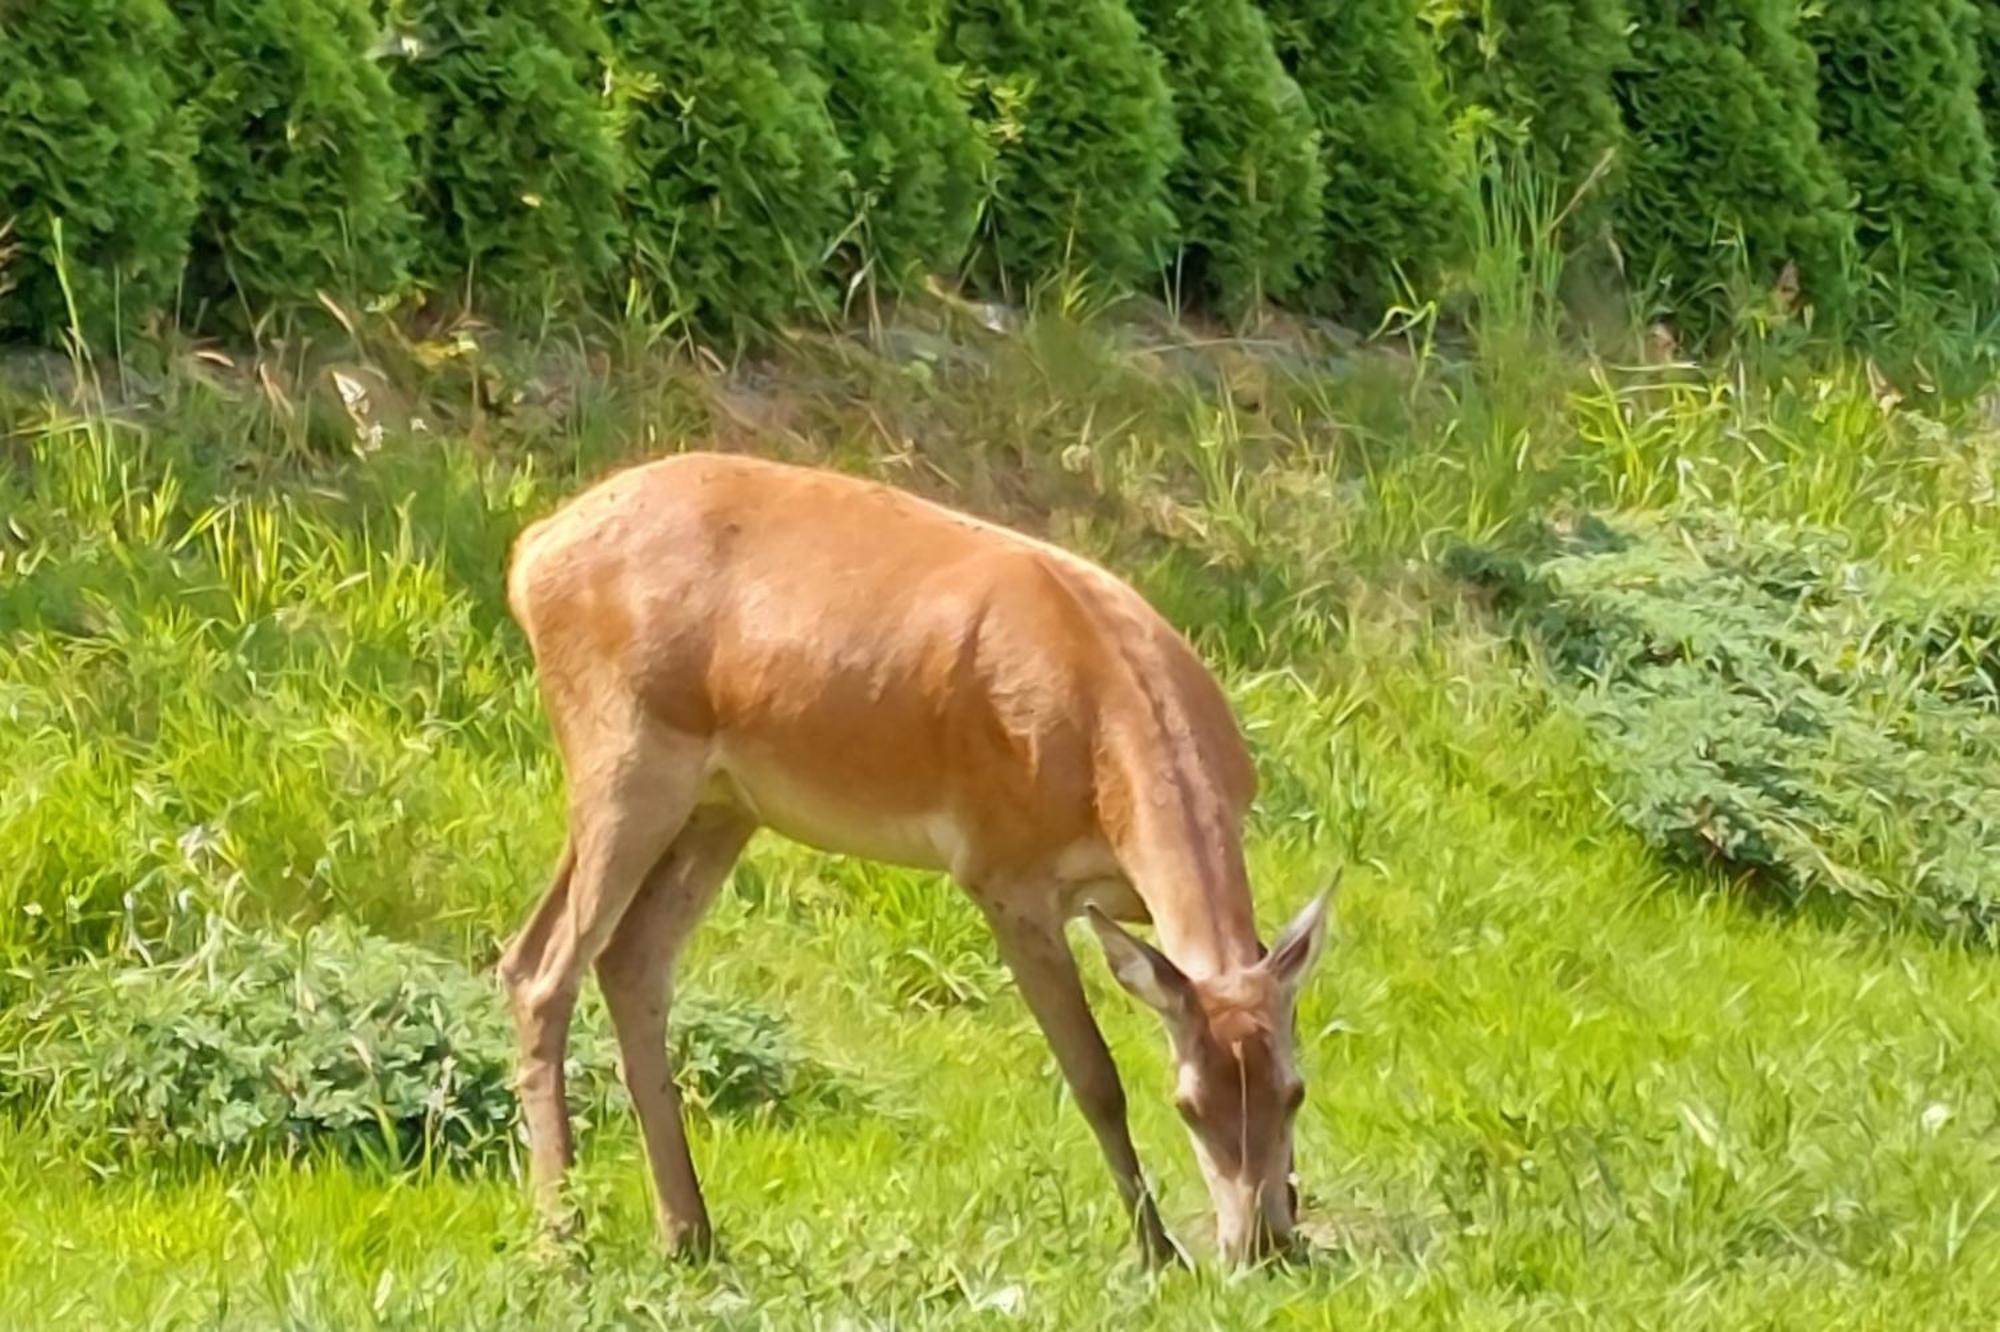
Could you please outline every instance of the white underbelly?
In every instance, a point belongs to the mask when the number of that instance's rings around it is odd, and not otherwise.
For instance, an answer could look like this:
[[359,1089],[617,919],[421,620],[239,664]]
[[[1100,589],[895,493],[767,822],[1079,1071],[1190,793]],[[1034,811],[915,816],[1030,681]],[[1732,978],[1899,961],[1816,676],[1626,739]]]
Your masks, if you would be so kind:
[[920,869],[953,872],[964,860],[968,842],[956,819],[946,810],[886,812],[836,792],[798,781],[778,765],[759,762],[725,750],[712,761],[704,799],[738,805],[774,832],[819,850]]

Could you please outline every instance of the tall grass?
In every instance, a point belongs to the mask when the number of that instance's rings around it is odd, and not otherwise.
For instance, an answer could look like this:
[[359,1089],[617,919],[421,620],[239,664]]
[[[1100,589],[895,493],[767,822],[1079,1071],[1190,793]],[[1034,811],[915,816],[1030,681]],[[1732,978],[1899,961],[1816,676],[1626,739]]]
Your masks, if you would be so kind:
[[[1036,315],[1016,332],[902,322],[866,343],[803,338],[775,362],[729,370],[628,346],[595,369],[560,345],[398,356],[410,410],[359,422],[338,411],[305,430],[314,363],[172,375],[147,409],[37,395],[0,401],[0,987],[38,988],[41,969],[80,957],[164,950],[211,912],[243,923],[341,918],[484,965],[538,892],[560,835],[560,778],[498,583],[509,539],[524,523],[618,460],[711,441],[869,472],[1056,539],[1128,574],[1217,664],[1263,774],[1250,849],[1261,917],[1277,922],[1341,863],[1351,866],[1329,961],[1300,1018],[1310,1087],[1300,1146],[1316,1262],[1244,1281],[1140,1275],[1100,1162],[972,910],[941,880],[758,842],[698,939],[689,982],[784,1012],[899,1112],[698,1128],[697,1148],[729,1256],[689,1271],[654,1258],[636,1144],[624,1129],[592,1138],[583,1167],[588,1272],[578,1281],[533,1259],[513,1180],[397,1174],[327,1162],[93,1179],[41,1122],[0,1128],[0,1324],[189,1322],[311,1326],[894,1325],[1167,1326],[1974,1325],[2000,1287],[1993,1118],[2000,1039],[1988,959],[1849,922],[1774,915],[1718,876],[1667,868],[1607,806],[1585,722],[1554,702],[1488,608],[1437,564],[1457,542],[1506,542],[1561,509],[1775,518],[1834,531],[1913,588],[1979,587],[2000,552],[1993,477],[2000,437],[1977,406],[1895,396],[1864,361],[1697,367],[1555,348],[1561,201],[1517,192],[1492,214],[1472,346],[1425,304],[1359,348],[1301,337],[1204,340],[1148,322]],[[1206,1204],[1167,1102],[1162,1042],[1083,951],[1088,981],[1127,1076],[1138,1138],[1182,1234],[1198,1236]]]

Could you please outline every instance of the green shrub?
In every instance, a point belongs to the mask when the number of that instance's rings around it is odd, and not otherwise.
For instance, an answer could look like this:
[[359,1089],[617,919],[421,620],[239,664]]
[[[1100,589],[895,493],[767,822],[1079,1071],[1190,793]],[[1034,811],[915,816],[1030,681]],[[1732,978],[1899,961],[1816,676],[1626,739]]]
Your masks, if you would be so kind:
[[994,173],[976,265],[982,279],[1006,289],[1024,287],[1059,272],[1086,272],[1114,285],[1140,285],[1158,272],[1175,235],[1168,180],[1181,151],[1162,62],[1121,0],[948,0],[943,45],[946,58],[967,66],[978,88],[977,110],[995,147]]
[[1134,7],[1152,43],[1164,55],[1184,152],[1170,180],[1183,248],[1181,284],[1193,293],[1214,296],[1231,313],[1241,313],[1264,297],[1284,297],[1297,287],[1318,246],[1326,179],[1311,115],[1299,89],[1277,60],[1269,26],[1250,0],[1137,0]]
[[421,224],[416,274],[428,286],[443,291],[462,283],[519,313],[584,294],[608,277],[618,258],[621,173],[612,107],[601,91],[609,39],[587,0],[386,0],[384,16],[395,43],[388,73],[414,118],[415,202]]
[[1979,105],[1978,15],[1966,0],[1844,0],[1814,9],[1805,30],[1818,58],[1820,124],[1823,141],[1858,198],[1856,228],[1860,259],[1872,274],[1884,315],[1894,315],[1908,298],[1992,310],[2000,271],[2000,185]]
[[1410,287],[1424,293],[1462,250],[1469,232],[1465,175],[1445,119],[1435,57],[1418,24],[1414,0],[1330,4],[1320,0],[1270,0],[1267,6],[1281,60],[1303,91],[1318,129],[1326,171],[1324,243],[1313,275],[1317,300],[1338,311],[1372,319]]
[[251,320],[270,306],[311,301],[317,291],[367,303],[397,292],[405,280],[413,224],[405,197],[413,181],[400,107],[385,72],[370,55],[377,39],[364,0],[193,0],[178,7],[185,31],[179,59],[197,134],[202,203],[189,270],[191,300],[220,307],[234,303]]
[[1552,672],[1558,693],[1588,724],[1615,811],[1650,842],[1671,857],[1756,882],[1787,902],[1843,904],[1890,926],[1910,925],[1991,945],[2000,940],[2000,622],[1990,613],[1909,596],[1829,534],[1808,530],[1701,523],[1622,530],[1589,521],[1549,538],[1527,561],[1472,555],[1460,567],[1497,592],[1517,631]]
[[192,139],[175,108],[168,64],[157,57],[177,40],[174,20],[159,0],[33,0],[0,4],[0,228],[12,221],[11,240],[0,240],[0,251],[15,250],[0,268],[0,333],[54,341],[69,322],[57,267],[57,229],[86,337],[95,342],[143,323],[171,300],[185,260],[196,194]]
[[864,262],[894,290],[923,272],[955,270],[966,256],[977,221],[989,150],[959,89],[957,76],[938,59],[931,23],[914,0],[821,0],[825,66],[829,85],[829,110],[848,156]]
[[1635,0],[1632,63],[1614,80],[1631,139],[1631,160],[1619,203],[1618,226],[1631,282],[1651,313],[1671,317],[1684,336],[1698,342],[1724,331],[1794,266],[1803,300],[1825,316],[1841,317],[1848,309],[1852,224],[1845,210],[1847,187],[1818,137],[1812,54],[1797,31],[1790,0],[1726,0],[1693,8],[1684,0]]
[[1554,184],[1565,204],[1597,174],[1597,178],[1572,213],[1571,235],[1583,234],[1604,218],[1616,189],[1625,133],[1612,84],[1614,71],[1629,58],[1624,0],[1455,0],[1441,10],[1433,8],[1443,66],[1462,125],[1473,135],[1487,134],[1526,148],[1530,164]]
[[[108,1157],[183,1151],[213,1159],[318,1150],[473,1168],[507,1157],[516,1138],[515,1037],[497,982],[412,946],[380,939],[343,924],[328,924],[297,937],[268,933],[222,935],[187,959],[124,969],[97,961],[58,973],[38,994],[0,1018],[0,1101]],[[672,1027],[677,1076],[697,1113],[787,1116],[860,1104],[848,1080],[799,1052],[779,1018],[750,1005],[685,994],[675,1000]],[[585,1006],[571,1045],[571,1100],[587,1124],[619,1112],[613,1043],[595,1006]]]
[[2000,0],[1975,0],[1975,15],[1977,22],[1975,50],[1979,68],[1978,93],[1990,145],[2000,153]]
[[606,0],[604,7],[622,87],[629,210],[639,281],[658,289],[652,300],[706,330],[744,337],[800,309],[826,310],[828,256],[846,221],[844,155],[826,107],[826,84],[817,69],[820,35],[798,0]]

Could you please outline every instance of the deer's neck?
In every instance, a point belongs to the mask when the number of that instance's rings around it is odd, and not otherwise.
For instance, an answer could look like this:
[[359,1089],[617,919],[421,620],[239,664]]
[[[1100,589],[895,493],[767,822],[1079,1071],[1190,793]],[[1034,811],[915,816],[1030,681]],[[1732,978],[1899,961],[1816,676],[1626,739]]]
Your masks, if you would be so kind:
[[1162,953],[1188,976],[1199,978],[1254,965],[1259,955],[1238,814],[1213,783],[1194,745],[1164,743],[1156,736],[1145,742],[1120,744],[1109,776],[1113,799],[1107,802],[1108,832],[1121,865],[1152,916]]

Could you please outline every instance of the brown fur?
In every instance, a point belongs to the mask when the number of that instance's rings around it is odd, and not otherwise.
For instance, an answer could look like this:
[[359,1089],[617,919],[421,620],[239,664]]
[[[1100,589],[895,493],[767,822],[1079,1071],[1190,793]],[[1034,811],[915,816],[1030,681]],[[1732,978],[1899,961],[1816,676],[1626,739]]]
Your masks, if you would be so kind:
[[[763,826],[824,849],[950,872],[980,904],[1107,1153],[1149,1249],[1168,1249],[1126,1132],[1117,1076],[1085,1005],[1061,926],[1087,903],[1154,924],[1173,970],[1217,1003],[1214,1034],[1194,1008],[1177,1042],[1215,1056],[1245,1021],[1267,1033],[1289,1023],[1289,992],[1261,972],[1240,839],[1255,776],[1222,692],[1185,641],[1128,586],[1081,558],[874,483],[734,456],[691,454],[618,473],[525,532],[509,571],[509,603],[528,636],[570,783],[571,849],[546,901],[503,960],[522,1030],[522,1081],[538,1191],[550,1205],[570,1152],[559,1062],[581,970],[597,962],[630,1069],[636,1055],[651,1086],[634,1087],[670,1240],[702,1243],[708,1232],[668,1072],[645,1048],[661,1038],[673,959],[752,828]],[[1255,1095],[1268,1100],[1289,1076],[1289,1048],[1254,1069]]]

